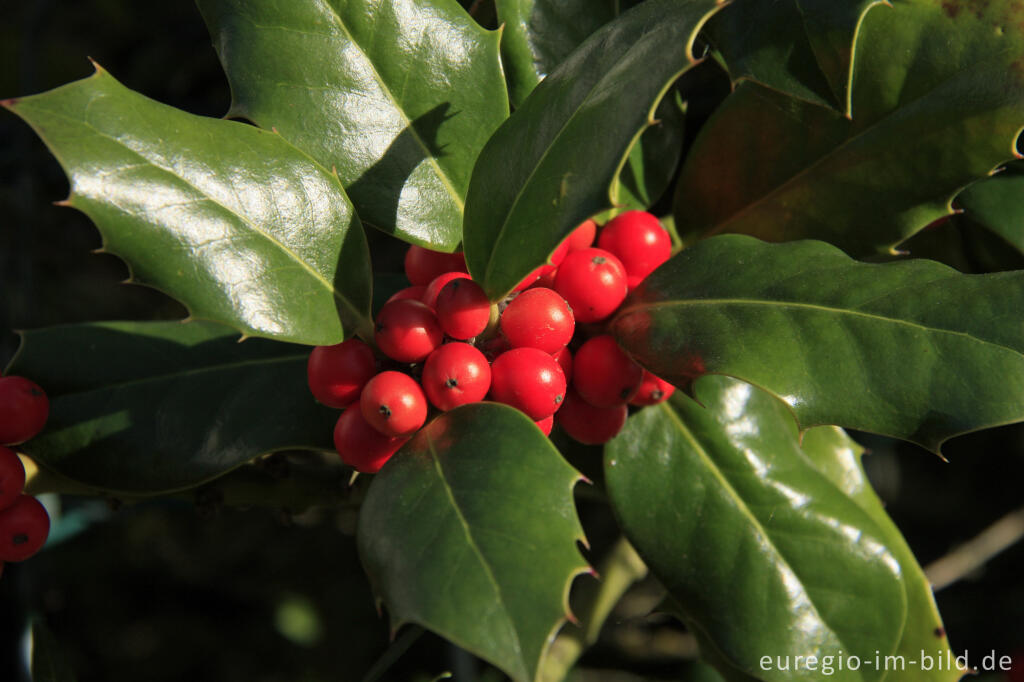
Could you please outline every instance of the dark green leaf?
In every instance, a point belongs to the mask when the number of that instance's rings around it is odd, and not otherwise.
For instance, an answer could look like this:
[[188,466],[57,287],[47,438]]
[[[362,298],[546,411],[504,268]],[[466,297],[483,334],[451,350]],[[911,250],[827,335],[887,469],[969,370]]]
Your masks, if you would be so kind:
[[72,669],[67,662],[53,634],[41,622],[35,622],[32,627],[32,643],[31,670],[32,682],[75,682],[77,678]]
[[158,288],[183,302],[194,316],[232,325],[246,334],[310,344],[338,343],[347,332],[369,325],[370,281],[367,240],[337,177],[274,134],[239,123],[195,116],[153,101],[124,87],[99,67],[94,75],[40,95],[5,101],[5,105],[31,125],[61,163],[71,182],[71,194],[65,203],[86,213],[102,231],[105,249],[126,259],[136,280]]
[[1016,5],[1007,0],[994,0],[983,9],[959,11],[959,4],[934,0],[914,0],[874,9],[866,14],[859,33],[851,95],[851,118],[750,82],[742,82],[701,131],[683,168],[675,205],[677,227],[686,242],[724,232],[744,233],[775,241],[809,238],[828,240],[854,255],[892,251],[894,246],[927,224],[951,211],[950,200],[966,185],[1013,156],[1012,145],[1024,120],[1024,32],[1001,28],[1012,24]]
[[1019,318],[1024,306],[1024,271],[968,276],[932,261],[908,261],[885,264],[859,264],[826,243],[807,241],[776,245],[735,234],[704,241],[682,252],[653,273],[624,303],[611,325],[621,344],[652,372],[680,386],[702,373],[726,373],[772,391],[792,408],[803,427],[832,423],[909,440],[937,451],[946,438],[969,431],[1024,420],[1024,335]]
[[667,189],[680,161],[684,136],[685,104],[677,90],[673,90],[659,103],[654,116],[656,123],[646,129],[630,151],[627,161],[610,191],[612,203],[625,209],[647,210],[662,196]]
[[971,220],[982,225],[1001,237],[1024,255],[1024,162],[1019,161],[1010,164],[1001,172],[992,177],[973,184],[956,197],[956,202],[967,214]]
[[462,211],[473,163],[490,134],[508,115],[507,95],[499,57],[499,33],[484,30],[453,0],[371,2],[367,0],[198,0],[232,87],[233,104],[229,115],[247,118],[267,130],[272,128],[328,168],[335,168],[363,221],[407,241],[444,251],[453,251],[461,240]]
[[488,142],[475,166],[466,205],[464,244],[469,269],[494,301],[502,297],[524,276],[544,261],[553,250],[580,222],[612,206],[608,188],[616,178],[635,140],[649,124],[655,107],[674,79],[697,63],[690,48],[704,20],[719,7],[715,0],[648,0],[595,33],[541,83]]
[[[712,659],[726,676],[733,669],[761,680],[821,680],[822,669],[779,671],[775,657],[854,655],[866,660],[892,653],[899,642],[907,609],[899,565],[885,544],[886,536],[875,520],[818,470],[800,449],[797,427],[787,407],[765,392],[732,378],[716,376],[703,379],[695,386],[699,404],[680,393],[662,405],[633,414],[622,433],[605,447],[606,484],[610,498],[629,540],[705,640],[703,647],[714,646]],[[880,680],[886,672],[864,666],[860,671],[834,670],[836,680]],[[772,666],[761,666],[763,656],[772,656]]]
[[23,447],[36,461],[59,474],[101,490],[128,493],[155,493],[190,487],[224,473],[261,454],[289,448],[329,449],[336,413],[316,405],[306,386],[307,347],[254,339],[239,343],[237,333],[226,327],[206,322],[106,322],[50,328],[24,332],[22,346],[7,371],[32,378],[46,390],[52,402],[46,430]]
[[575,544],[584,538],[573,504],[572,489],[579,476],[528,418],[509,407],[480,402],[448,412],[428,424],[388,462],[374,480],[361,509],[358,532],[360,552],[374,588],[389,609],[394,630],[404,623],[420,624],[494,664],[518,681],[533,680],[542,654],[567,612],[568,587],[573,577],[587,568]]

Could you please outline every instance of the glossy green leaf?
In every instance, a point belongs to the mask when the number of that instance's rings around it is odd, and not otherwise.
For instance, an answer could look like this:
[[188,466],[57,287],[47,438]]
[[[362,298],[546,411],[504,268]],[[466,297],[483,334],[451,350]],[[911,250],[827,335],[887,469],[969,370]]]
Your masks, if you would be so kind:
[[71,182],[71,195],[64,203],[86,213],[101,230],[105,249],[127,260],[136,281],[156,287],[183,302],[194,316],[231,325],[245,334],[311,344],[338,343],[346,333],[369,325],[370,291],[369,255],[365,235],[336,176],[276,135],[244,124],[196,116],[162,105],[124,87],[99,67],[94,75],[42,94],[3,103],[30,124],[61,163]]
[[950,201],[962,188],[1013,156],[1013,144],[1024,121],[1024,32],[1002,28],[1012,24],[1016,5],[1009,0],[994,0],[981,9],[959,11],[960,3],[936,0],[909,0],[867,12],[859,31],[851,94],[851,118],[751,82],[742,82],[701,131],[684,166],[676,197],[675,214],[680,233],[687,242],[724,232],[746,233],[773,241],[813,238],[828,241],[855,255],[892,251],[895,245],[934,220],[951,212]]
[[942,442],[953,435],[1024,419],[1024,328],[1019,311],[1024,310],[1024,271],[967,276],[940,264],[926,260],[876,264],[858,263],[826,243],[806,241],[776,245],[739,235],[724,235],[687,248],[656,271],[628,297],[610,326],[623,346],[654,373],[680,386],[705,373],[729,374],[769,390],[790,406],[803,427],[834,424],[911,440],[937,452]]
[[[821,472],[871,516],[883,533],[885,544],[899,563],[907,597],[907,612],[905,628],[894,655],[903,657],[903,661],[920,661],[921,652],[943,659],[944,663],[953,661],[953,656],[933,595],[931,585],[899,530],[885,511],[884,506],[871,487],[861,464],[862,448],[839,427],[823,426],[810,429],[803,434],[802,449]],[[906,664],[903,670],[895,669],[888,679],[904,682],[953,682],[962,676],[948,665],[942,670],[922,670],[921,666]]]
[[541,82],[485,146],[475,167],[467,199],[464,229],[464,246],[469,269],[494,301],[502,297],[544,260],[580,222],[613,206],[608,190],[621,169],[636,137],[649,125],[654,109],[674,80],[699,61],[691,55],[692,44],[705,19],[719,7],[715,0],[648,0],[597,31]]
[[317,406],[307,388],[305,368],[309,350],[305,347],[252,338],[239,344],[237,331],[208,322],[104,322],[56,327],[23,332],[22,345],[7,371],[32,378],[45,389],[52,403],[46,429],[22,448],[40,464],[66,477],[101,490],[128,493],[154,493],[192,487],[235,468],[261,454],[291,448],[329,449],[336,412]]
[[389,2],[326,0],[198,0],[232,88],[233,102],[229,115],[247,118],[266,130],[273,129],[328,168],[335,168],[363,221],[407,241],[451,252],[460,243],[463,207],[473,162],[495,128],[508,116],[507,94],[499,56],[499,33],[484,31],[454,0],[396,0]]
[[429,423],[385,465],[373,482],[360,512],[358,535],[360,553],[375,591],[390,611],[393,629],[404,623],[416,623],[435,632],[501,668],[517,681],[534,680],[541,656],[567,613],[568,588],[573,577],[587,569],[575,543],[584,539],[574,506],[572,488],[580,477],[527,417],[507,406],[481,402],[448,412]]
[[970,219],[997,234],[1024,255],[1024,162],[1018,161],[1008,165],[1008,167],[994,176],[971,185],[956,197],[956,202],[967,214]]
[[[622,433],[606,446],[605,465],[607,492],[627,536],[649,567],[714,651],[710,658],[726,676],[732,669],[761,680],[821,680],[822,669],[780,670],[776,657],[853,655],[865,660],[893,653],[902,635],[907,604],[899,563],[886,546],[886,534],[866,511],[845,495],[800,449],[798,429],[787,407],[767,393],[735,379],[717,376],[704,378],[696,386],[697,403],[681,393],[659,406],[639,411],[629,419]],[[885,672],[864,666],[860,671],[834,670],[835,680],[881,680]],[[772,657],[772,665],[762,665],[764,656]]]
[[686,105],[676,89],[663,99],[655,111],[654,118],[656,122],[644,131],[631,150],[625,164],[610,191],[612,203],[622,209],[648,210],[665,193],[682,157]]

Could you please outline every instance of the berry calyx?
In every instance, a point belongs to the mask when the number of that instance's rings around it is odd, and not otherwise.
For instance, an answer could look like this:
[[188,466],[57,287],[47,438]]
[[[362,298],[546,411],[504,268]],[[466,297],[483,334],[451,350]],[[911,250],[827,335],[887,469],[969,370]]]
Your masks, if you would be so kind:
[[555,279],[555,290],[564,297],[571,307],[577,323],[590,323],[599,321],[609,316],[624,300],[627,292],[626,273],[620,261],[611,253],[602,249],[587,248],[570,252],[559,267]]
[[620,405],[624,405],[636,395],[643,379],[643,368],[632,360],[618,345],[611,335],[600,335],[590,339],[578,349],[573,359],[574,380],[573,385],[581,397],[593,406],[608,408]]
[[525,290],[509,303],[500,318],[500,330],[511,347],[527,347],[536,348],[548,353],[555,353],[572,339],[575,327],[574,316],[565,299],[553,290],[539,287]]
[[581,443],[593,445],[599,445],[605,443],[619,433],[624,425],[628,414],[628,409],[624,404],[613,407],[596,407],[585,401],[571,386],[567,392],[563,405],[556,415],[556,421],[569,436]]
[[490,320],[491,312],[491,304],[486,294],[480,285],[469,279],[454,279],[446,284],[438,294],[435,307],[439,322],[445,334],[455,339],[462,340],[473,338],[485,330]]
[[18,499],[24,489],[26,474],[20,459],[14,451],[5,447],[0,447],[0,510],[9,507]]
[[415,245],[411,245],[406,253],[404,260],[404,269],[407,277],[412,285],[427,285],[438,276],[444,273],[454,271],[467,272],[465,261],[462,253],[448,254],[431,250]]
[[570,251],[574,251],[591,247],[593,244],[596,234],[597,226],[595,220],[586,220],[573,230],[566,239]]
[[424,424],[427,413],[427,400],[419,384],[408,375],[395,371],[384,371],[372,378],[363,389],[360,399],[360,408],[364,418],[373,428],[385,435],[393,437],[401,437],[410,436]]
[[512,349],[497,357],[492,365],[491,398],[519,409],[536,422],[556,413],[564,398],[566,387],[564,375],[557,361],[549,354],[538,349],[525,347]]
[[656,217],[644,211],[632,210],[619,215],[605,225],[598,239],[598,246],[613,253],[618,257],[626,271],[628,288],[634,288],[655,269],[671,257],[671,239]]
[[470,344],[458,342],[444,344],[432,353],[425,362],[422,378],[423,389],[431,403],[440,410],[447,411],[461,405],[480,401],[485,398],[490,388],[492,376],[491,366],[482,352]]
[[307,378],[310,391],[320,403],[333,408],[344,408],[357,400],[365,384],[374,376],[376,369],[376,361],[371,347],[358,339],[353,338],[332,346],[317,346],[311,351],[307,364]]
[[35,498],[29,495],[20,494],[12,505],[0,511],[0,561],[11,562],[23,561],[38,552],[46,542],[50,526],[50,519],[43,505]]
[[674,386],[646,370],[643,371],[643,378],[640,387],[635,396],[629,401],[631,405],[638,406],[646,406],[658,404],[665,401],[676,391]]
[[452,281],[459,279],[471,279],[467,273],[453,271],[444,273],[435,278],[428,285],[425,290],[421,300],[432,309],[436,309],[436,305],[437,299],[442,288]]
[[376,317],[375,341],[381,352],[396,361],[414,363],[424,359],[443,342],[443,332],[433,311],[424,302],[409,299],[386,302]]
[[31,380],[18,376],[7,376],[0,378],[0,445],[17,445],[31,439],[41,431],[47,420],[49,409],[49,402],[44,390]]
[[365,420],[358,405],[353,405],[346,409],[340,416],[335,426],[333,437],[335,448],[344,463],[363,473],[376,473],[393,454],[406,442],[408,438],[386,436],[375,429]]

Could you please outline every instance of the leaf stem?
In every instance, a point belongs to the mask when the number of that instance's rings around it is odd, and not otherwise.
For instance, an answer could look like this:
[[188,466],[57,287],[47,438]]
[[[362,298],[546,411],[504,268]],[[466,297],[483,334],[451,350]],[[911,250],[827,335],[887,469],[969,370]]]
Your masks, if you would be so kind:
[[981,533],[930,564],[924,570],[935,592],[956,582],[980,568],[992,558],[1024,538],[1024,506],[1004,516],[985,529]]

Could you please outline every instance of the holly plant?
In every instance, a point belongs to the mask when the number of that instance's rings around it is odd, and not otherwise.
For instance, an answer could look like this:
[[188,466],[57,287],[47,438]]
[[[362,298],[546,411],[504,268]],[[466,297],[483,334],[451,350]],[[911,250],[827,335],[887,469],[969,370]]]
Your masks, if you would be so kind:
[[[726,680],[820,680],[826,659],[836,680],[956,681],[957,667],[894,670],[852,663],[951,650],[926,577],[866,478],[850,429],[908,441],[937,454],[950,437],[1024,420],[1024,273],[948,234],[969,221],[1001,255],[1024,256],[1017,137],[1024,123],[1024,6],[1017,0],[645,0],[500,0],[459,4],[456,0],[197,0],[231,87],[232,102],[224,120],[197,116],[134,93],[104,69],[54,90],[1,102],[37,132],[68,175],[71,193],[59,203],[87,214],[137,283],[159,289],[187,306],[186,321],[102,321],[26,331],[6,374],[34,381],[51,399],[46,428],[18,448],[29,465],[29,492],[66,491],[132,500],[215,490],[226,505],[359,506],[356,542],[367,577],[394,630],[426,628],[520,681],[565,679],[628,586],[649,573],[663,591],[658,609],[682,620],[706,661]],[[322,465],[261,479],[261,462],[287,449]],[[583,497],[610,510],[617,523],[585,535],[575,505]],[[399,244],[404,261],[379,257]]]

